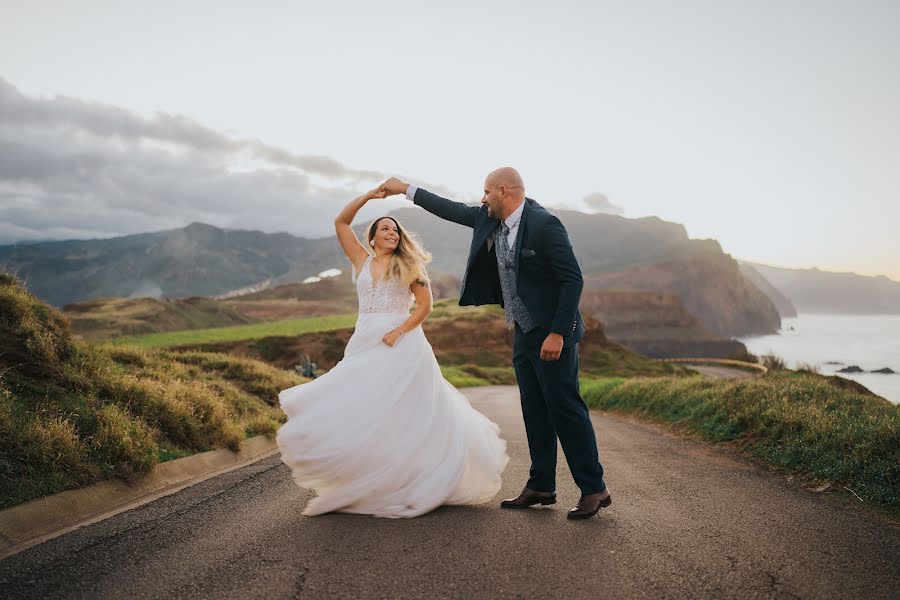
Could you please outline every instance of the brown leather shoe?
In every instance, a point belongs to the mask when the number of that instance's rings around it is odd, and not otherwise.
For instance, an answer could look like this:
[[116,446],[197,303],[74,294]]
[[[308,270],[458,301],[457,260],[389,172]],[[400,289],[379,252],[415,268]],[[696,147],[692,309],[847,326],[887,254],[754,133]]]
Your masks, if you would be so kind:
[[567,519],[586,519],[598,513],[601,507],[607,507],[611,505],[611,495],[608,489],[601,492],[582,496],[576,506],[571,509],[567,515]]
[[503,500],[500,504],[501,508],[526,508],[535,504],[550,505],[556,503],[556,492],[542,492],[529,489],[526,486],[517,498]]

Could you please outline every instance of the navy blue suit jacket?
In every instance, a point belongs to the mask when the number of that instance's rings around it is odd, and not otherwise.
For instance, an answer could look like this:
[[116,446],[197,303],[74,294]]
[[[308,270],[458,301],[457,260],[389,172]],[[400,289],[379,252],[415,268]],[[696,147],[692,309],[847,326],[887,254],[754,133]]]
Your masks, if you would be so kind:
[[[560,220],[534,200],[526,197],[513,251],[517,276],[517,293],[534,321],[550,331],[563,335],[565,345],[578,342],[583,336],[584,328],[578,306],[583,286],[583,278],[566,231]],[[487,205],[472,206],[446,199],[420,188],[415,193],[414,202],[436,216],[473,228],[473,236],[460,294],[459,305],[504,304],[494,244],[487,244],[501,220],[487,216]]]

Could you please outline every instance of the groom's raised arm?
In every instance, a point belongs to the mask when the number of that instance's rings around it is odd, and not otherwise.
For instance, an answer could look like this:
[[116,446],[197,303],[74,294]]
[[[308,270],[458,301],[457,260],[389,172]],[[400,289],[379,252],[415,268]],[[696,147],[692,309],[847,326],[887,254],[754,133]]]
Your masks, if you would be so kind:
[[446,220],[470,227],[474,227],[480,208],[449,200],[427,191],[427,190],[410,185],[407,189],[406,198],[433,214]]
[[385,192],[388,196],[396,194],[405,194],[407,199],[424,208],[433,214],[446,220],[470,227],[475,227],[480,208],[453,201],[443,198],[425,190],[406,183],[393,177],[383,183],[379,189]]

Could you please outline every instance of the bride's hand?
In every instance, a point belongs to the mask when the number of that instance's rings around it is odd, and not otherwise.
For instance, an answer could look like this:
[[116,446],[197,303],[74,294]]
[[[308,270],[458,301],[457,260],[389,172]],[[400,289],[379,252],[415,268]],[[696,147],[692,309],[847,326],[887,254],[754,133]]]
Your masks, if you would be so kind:
[[382,338],[382,341],[389,346],[393,347],[402,336],[403,334],[399,327],[391,331]]
[[378,186],[380,187],[374,188],[366,193],[367,199],[380,199],[384,198],[388,195],[386,190],[382,186]]

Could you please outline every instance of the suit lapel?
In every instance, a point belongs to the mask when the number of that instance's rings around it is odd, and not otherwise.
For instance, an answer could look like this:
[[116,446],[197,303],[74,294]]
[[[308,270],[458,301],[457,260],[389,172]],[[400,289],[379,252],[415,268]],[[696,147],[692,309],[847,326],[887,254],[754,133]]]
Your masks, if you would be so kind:
[[[489,220],[485,227],[475,233],[476,237],[476,242],[473,247],[473,252],[469,259],[474,258],[474,256],[487,242],[488,238],[499,225],[499,220]],[[487,251],[490,251],[489,246]]]

